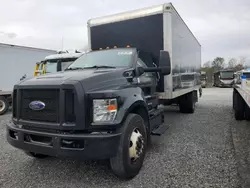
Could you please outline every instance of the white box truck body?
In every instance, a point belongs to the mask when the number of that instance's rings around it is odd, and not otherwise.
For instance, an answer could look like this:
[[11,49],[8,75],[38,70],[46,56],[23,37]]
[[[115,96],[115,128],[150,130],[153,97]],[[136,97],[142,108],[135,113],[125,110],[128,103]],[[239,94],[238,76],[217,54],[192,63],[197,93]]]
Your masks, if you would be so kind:
[[170,53],[172,71],[170,75],[164,76],[160,81],[157,92],[162,100],[168,101],[179,97],[193,91],[197,91],[197,95],[201,89],[200,75],[201,61],[201,46],[195,37],[175,9],[171,3],[169,3],[151,7],[103,17],[88,20],[89,49],[96,50],[100,48],[126,47],[128,45],[152,54],[155,58],[155,64],[158,64],[159,52],[160,50],[164,50]]

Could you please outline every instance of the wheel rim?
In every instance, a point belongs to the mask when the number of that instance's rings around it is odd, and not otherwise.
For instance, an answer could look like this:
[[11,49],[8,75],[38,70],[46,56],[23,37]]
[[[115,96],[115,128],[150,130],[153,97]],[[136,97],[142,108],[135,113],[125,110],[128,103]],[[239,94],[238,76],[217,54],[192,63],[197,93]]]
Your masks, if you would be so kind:
[[132,133],[130,139],[129,151],[129,155],[131,162],[131,163],[135,163],[140,157],[143,152],[144,148],[144,141],[143,137],[138,128],[135,128]]
[[1,112],[5,109],[5,105],[4,101],[0,100],[0,112]]

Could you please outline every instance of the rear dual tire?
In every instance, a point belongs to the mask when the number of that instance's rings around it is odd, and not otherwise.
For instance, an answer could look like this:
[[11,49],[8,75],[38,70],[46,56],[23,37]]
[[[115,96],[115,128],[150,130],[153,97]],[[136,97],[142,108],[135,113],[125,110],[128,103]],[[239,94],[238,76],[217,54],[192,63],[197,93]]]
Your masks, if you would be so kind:
[[188,93],[184,95],[179,98],[179,108],[181,113],[194,113],[195,109],[195,98],[194,96],[195,92],[191,92],[189,93]]

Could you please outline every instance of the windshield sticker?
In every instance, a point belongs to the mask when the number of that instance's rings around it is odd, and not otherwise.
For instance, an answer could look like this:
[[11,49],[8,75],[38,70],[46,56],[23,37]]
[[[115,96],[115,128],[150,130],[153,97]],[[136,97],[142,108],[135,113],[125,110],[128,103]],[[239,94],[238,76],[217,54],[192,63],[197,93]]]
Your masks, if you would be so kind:
[[131,55],[133,53],[131,52],[118,52],[118,55]]

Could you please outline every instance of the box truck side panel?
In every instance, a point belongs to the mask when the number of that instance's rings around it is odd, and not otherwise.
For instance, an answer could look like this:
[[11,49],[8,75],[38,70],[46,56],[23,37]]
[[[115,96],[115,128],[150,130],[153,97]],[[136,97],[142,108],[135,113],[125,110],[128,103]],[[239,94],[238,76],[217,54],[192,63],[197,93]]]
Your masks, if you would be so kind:
[[177,12],[173,10],[171,15],[172,29],[172,65],[173,69],[172,71],[173,89],[172,98],[177,97],[192,89],[200,84],[199,77],[200,79],[201,57],[201,47],[199,43],[187,26],[184,22],[180,17]]
[[163,49],[163,14],[157,14],[155,15],[151,15],[149,16],[136,18],[112,23],[108,23],[101,25],[94,26],[90,28],[91,38],[91,44],[92,50],[97,50],[100,48],[104,48],[108,47],[113,48],[114,46],[121,47],[125,47],[128,45],[135,47],[142,51],[151,53],[156,59],[159,55],[159,51]]
[[7,45],[0,45],[0,89],[5,90],[12,90],[14,85],[18,82],[19,82],[21,77],[26,74],[28,78],[33,76],[36,62],[43,60],[47,55],[54,54],[55,52],[56,51],[42,50],[23,47],[19,47]]

